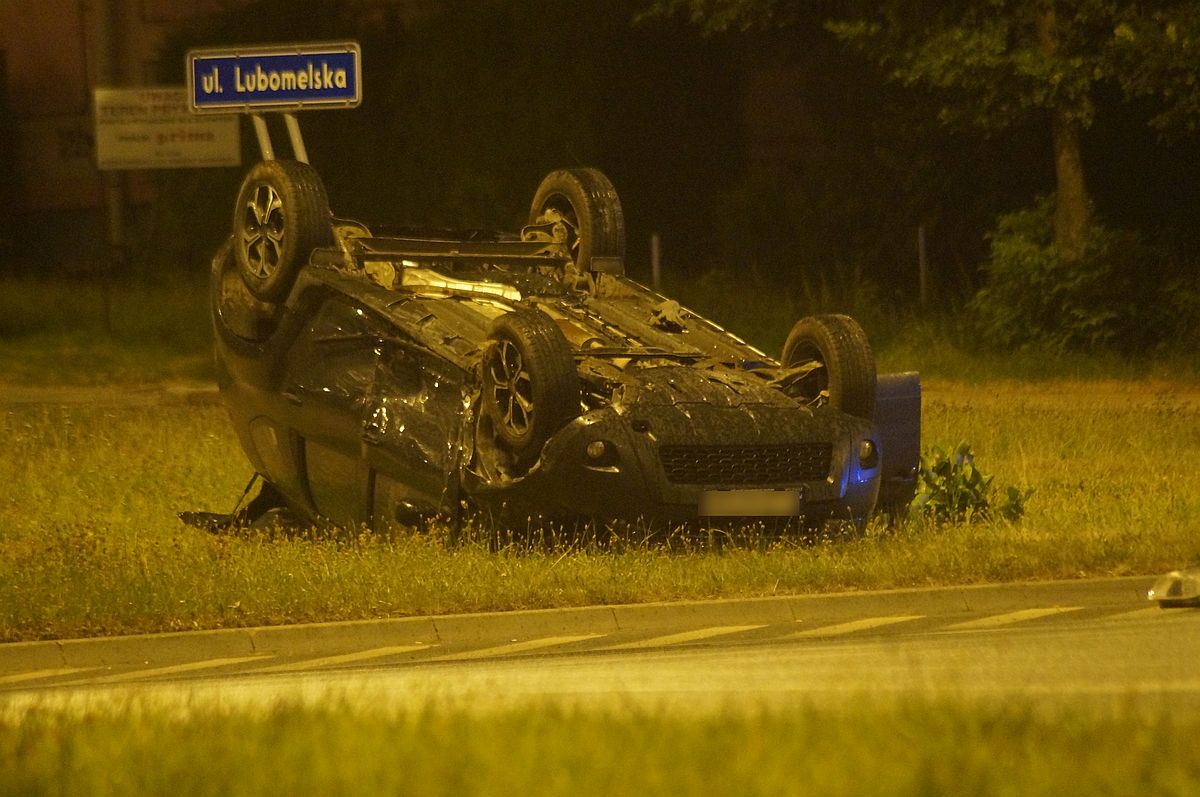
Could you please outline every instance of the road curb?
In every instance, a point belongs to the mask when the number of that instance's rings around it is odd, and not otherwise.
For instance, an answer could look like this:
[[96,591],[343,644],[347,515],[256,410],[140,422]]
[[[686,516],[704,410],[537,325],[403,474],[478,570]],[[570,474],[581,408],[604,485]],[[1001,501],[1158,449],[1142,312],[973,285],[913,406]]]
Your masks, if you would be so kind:
[[554,635],[601,634],[634,630],[685,630],[722,625],[821,624],[880,615],[943,616],[972,613],[996,613],[1028,608],[1081,606],[1142,608],[1148,605],[1145,593],[1155,578],[1151,575],[1092,580],[1015,583],[679,602],[617,605],[382,619],[14,643],[0,645],[0,673],[44,669],[136,665],[165,665],[204,658],[233,658],[260,655],[292,656],[325,655],[391,645],[434,644],[490,645]]

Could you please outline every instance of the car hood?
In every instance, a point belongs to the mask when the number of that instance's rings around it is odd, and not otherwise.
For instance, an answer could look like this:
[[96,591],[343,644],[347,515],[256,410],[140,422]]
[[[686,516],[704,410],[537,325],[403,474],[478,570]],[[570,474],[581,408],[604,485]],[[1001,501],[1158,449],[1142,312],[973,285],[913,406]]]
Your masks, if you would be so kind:
[[723,408],[761,406],[783,407],[808,413],[807,409],[777,390],[770,387],[765,379],[748,372],[741,372],[712,362],[707,365],[688,366],[675,364],[633,367],[627,370],[625,380],[614,396],[614,407],[700,405]]
[[722,445],[773,445],[817,441],[832,441],[851,433],[863,433],[870,423],[830,409],[811,409],[770,386],[762,377],[719,366],[704,368],[675,365],[660,365],[631,369],[613,397],[612,406],[617,413],[624,416],[632,429],[650,434],[663,443]]

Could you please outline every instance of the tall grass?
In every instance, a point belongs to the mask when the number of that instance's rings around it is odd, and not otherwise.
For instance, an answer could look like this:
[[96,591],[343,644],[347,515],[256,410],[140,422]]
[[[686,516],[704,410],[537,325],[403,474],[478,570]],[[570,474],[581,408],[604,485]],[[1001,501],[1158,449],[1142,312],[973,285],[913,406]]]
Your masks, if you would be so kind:
[[720,711],[697,717],[647,709],[582,711],[541,703],[482,717],[463,710],[433,708],[392,714],[334,702],[322,708],[283,707],[263,714],[197,709],[184,718],[138,705],[82,716],[43,710],[0,726],[0,791],[17,794],[107,795],[378,794],[451,795],[771,795],[931,795],[1194,794],[1200,791],[1200,719],[1193,713],[1079,706],[1054,711],[1017,699],[1004,706],[975,706],[902,699],[894,704],[860,701],[845,707],[790,706],[787,710]]

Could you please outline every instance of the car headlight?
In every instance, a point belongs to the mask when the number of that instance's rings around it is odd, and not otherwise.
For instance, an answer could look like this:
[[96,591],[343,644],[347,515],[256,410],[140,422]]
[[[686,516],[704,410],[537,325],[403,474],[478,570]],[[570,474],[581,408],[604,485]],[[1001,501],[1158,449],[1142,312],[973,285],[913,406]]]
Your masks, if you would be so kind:
[[620,455],[617,446],[609,440],[592,440],[586,444],[583,450],[583,466],[593,471],[615,472],[619,469]]
[[879,466],[879,453],[878,448],[874,441],[869,439],[864,439],[860,441],[858,449],[858,460],[861,469],[866,470],[874,469]]

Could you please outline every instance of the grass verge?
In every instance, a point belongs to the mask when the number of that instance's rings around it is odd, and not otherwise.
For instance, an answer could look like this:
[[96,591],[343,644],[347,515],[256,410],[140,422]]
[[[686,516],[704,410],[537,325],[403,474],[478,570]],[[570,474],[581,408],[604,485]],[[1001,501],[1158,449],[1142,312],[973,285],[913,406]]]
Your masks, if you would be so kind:
[[729,794],[756,795],[929,795],[1193,794],[1200,790],[1200,717],[1128,707],[1100,709],[1077,706],[1050,711],[1019,699],[1001,707],[906,700],[890,705],[861,703],[837,710],[809,707],[784,712],[765,709],[682,717],[650,711],[584,711],[537,705],[480,717],[460,710],[430,709],[391,716],[334,704],[320,708],[281,708],[262,715],[203,709],[186,717],[134,707],[82,716],[36,711],[18,722],[0,722],[0,790],[23,794],[108,794],[235,795],[245,794],[586,795]]
[[98,280],[5,280],[0,287],[0,391],[3,384],[80,385],[145,383],[175,379],[204,379],[213,377],[210,324],[207,316],[206,285],[202,280],[175,277],[162,284],[108,286]]
[[876,524],[860,539],[815,545],[758,537],[718,548],[687,539],[664,545],[631,541],[615,546],[510,544],[493,553],[484,534],[452,547],[443,531],[383,538],[371,534],[212,536],[181,525],[175,513],[188,509],[230,510],[251,472],[219,407],[102,408],[82,407],[10,407],[0,417],[8,454],[0,462],[7,497],[0,507],[0,641],[441,613],[671,600],[743,597],[854,589],[1154,573],[1200,560],[1200,537],[1194,532],[1200,497],[1183,475],[1200,469],[1200,387],[1181,383],[1058,382],[1038,384],[933,382],[925,406],[924,440],[951,448],[964,438],[974,443],[980,466],[996,476],[997,483],[1035,489],[1023,521],[939,527],[913,522],[891,529]]
[[[1184,476],[1200,468],[1200,385],[1194,370],[1080,358],[1014,356],[995,361],[972,359],[921,325],[897,332],[894,318],[882,329],[881,369],[919,369],[925,374],[924,443],[952,449],[965,439],[974,445],[978,464],[1001,484],[1035,490],[1022,522],[936,528],[913,522],[891,530],[876,524],[860,539],[811,547],[752,535],[742,543],[717,549],[689,539],[667,545],[537,546],[515,542],[494,553],[483,534],[449,547],[444,530],[390,539],[361,535],[213,537],[182,526],[175,515],[184,509],[228,511],[251,473],[221,410],[215,407],[0,407],[5,453],[0,462],[0,641],[437,613],[745,596],[974,582],[1152,573],[1200,560],[1200,539],[1194,532],[1200,497]],[[8,281],[0,293],[0,406],[6,384],[120,384],[205,376],[211,366],[204,283],[177,278],[160,285],[119,287],[51,280]],[[743,293],[699,280],[682,298],[759,341],[782,337],[801,304],[783,293],[766,296],[752,320],[761,327],[742,330]]]

